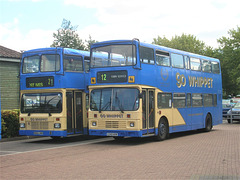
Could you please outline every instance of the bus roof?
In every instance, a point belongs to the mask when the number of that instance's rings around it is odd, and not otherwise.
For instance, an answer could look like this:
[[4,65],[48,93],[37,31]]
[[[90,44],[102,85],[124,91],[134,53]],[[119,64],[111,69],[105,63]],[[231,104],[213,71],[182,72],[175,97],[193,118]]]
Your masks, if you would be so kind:
[[59,50],[62,51],[63,49],[64,54],[80,55],[86,56],[90,56],[90,52],[81,50],[73,49],[69,48],[57,47],[51,47],[47,48],[42,48],[34,49],[26,51],[25,50],[23,54],[34,53],[42,52],[51,51],[55,51]]
[[142,46],[152,48],[158,50],[166,51],[167,52],[180,54],[192,57],[208,60],[210,60],[218,62],[220,61],[218,59],[206,56],[193,53],[180,50],[167,47],[154,44],[145,43],[143,42],[139,42],[138,40],[132,39],[134,40],[112,40],[106,41],[95,43],[90,47],[93,48],[94,48],[104,44],[104,45],[117,44],[128,44],[139,43],[141,47]]

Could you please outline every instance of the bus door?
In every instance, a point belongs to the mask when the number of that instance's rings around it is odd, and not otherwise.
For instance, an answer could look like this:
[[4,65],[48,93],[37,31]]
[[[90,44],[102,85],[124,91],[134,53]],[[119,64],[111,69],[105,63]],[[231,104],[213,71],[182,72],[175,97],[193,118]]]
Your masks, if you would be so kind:
[[150,89],[143,89],[142,94],[143,94],[142,101],[142,124],[143,134],[149,134],[154,133],[155,115],[155,103],[154,90]]
[[73,110],[73,92],[68,92],[66,93],[67,101],[67,133],[69,134],[73,133],[74,127],[74,118],[73,113],[74,115]]
[[82,102],[83,104],[82,97],[82,92],[75,92],[74,97],[75,101],[74,99],[75,116],[75,124],[76,124],[75,128],[75,132],[78,133],[83,132],[83,106]]
[[75,91],[70,91],[66,93],[67,99],[67,133],[70,134],[78,133],[83,132],[83,115],[82,110],[83,112],[82,105],[82,92],[77,92],[79,91],[73,92]]

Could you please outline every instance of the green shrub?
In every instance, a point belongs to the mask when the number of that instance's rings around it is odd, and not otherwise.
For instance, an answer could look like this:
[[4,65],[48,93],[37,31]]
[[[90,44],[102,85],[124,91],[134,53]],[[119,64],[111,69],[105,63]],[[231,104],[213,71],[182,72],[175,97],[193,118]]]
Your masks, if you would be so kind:
[[10,137],[18,136],[19,134],[19,110],[3,110],[1,111],[2,127],[2,136],[3,138]]
[[2,138],[6,136],[3,135],[6,135],[7,129],[6,124],[3,118],[1,118],[1,132]]

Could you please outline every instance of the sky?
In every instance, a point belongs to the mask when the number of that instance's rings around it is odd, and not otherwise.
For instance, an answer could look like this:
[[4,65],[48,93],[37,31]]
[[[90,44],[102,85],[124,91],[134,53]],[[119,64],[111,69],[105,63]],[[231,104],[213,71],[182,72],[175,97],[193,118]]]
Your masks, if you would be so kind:
[[77,26],[77,32],[83,41],[88,40],[90,35],[93,40],[101,41],[123,39],[129,39],[138,38],[141,42],[152,43],[154,38],[163,37],[170,39],[176,35],[180,37],[183,33],[194,35],[197,39],[202,41],[207,45],[217,49],[219,45],[216,40],[224,36],[228,38],[228,31],[236,28],[240,26],[240,0],[0,0],[0,45],[17,51],[28,50],[38,48],[50,47],[54,40],[53,35],[61,26],[63,19],[69,20],[73,26]]

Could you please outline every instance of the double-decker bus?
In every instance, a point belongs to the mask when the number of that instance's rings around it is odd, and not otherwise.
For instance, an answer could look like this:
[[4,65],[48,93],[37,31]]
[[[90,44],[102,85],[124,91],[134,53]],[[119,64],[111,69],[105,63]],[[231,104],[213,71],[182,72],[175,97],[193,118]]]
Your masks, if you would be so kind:
[[19,134],[29,136],[49,136],[54,138],[63,137],[74,134],[88,134],[87,113],[87,109],[88,95],[86,91],[89,76],[90,52],[58,47],[56,48],[43,48],[26,51],[22,54],[22,58],[20,72],[20,118],[19,116],[20,127]]
[[158,140],[163,140],[167,138],[170,133],[200,129],[210,131],[214,125],[222,123],[222,109],[221,105],[222,99],[222,85],[220,63],[218,59],[208,57],[178,50],[151,44],[144,43],[137,40],[115,40],[96,43],[91,46],[91,71],[90,76],[91,80],[89,88],[90,99],[89,118],[89,135],[104,136],[111,136],[117,139],[124,137],[133,137],[156,136]]

